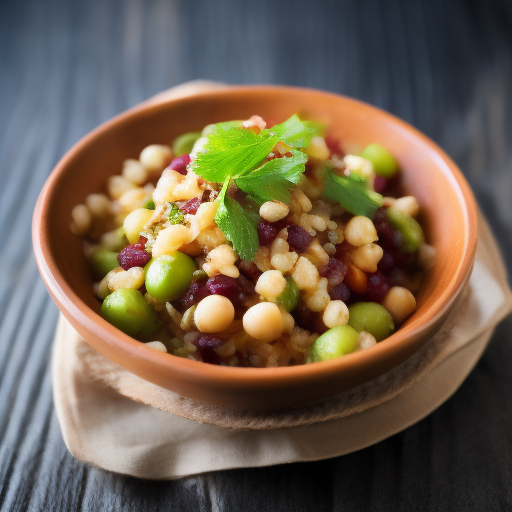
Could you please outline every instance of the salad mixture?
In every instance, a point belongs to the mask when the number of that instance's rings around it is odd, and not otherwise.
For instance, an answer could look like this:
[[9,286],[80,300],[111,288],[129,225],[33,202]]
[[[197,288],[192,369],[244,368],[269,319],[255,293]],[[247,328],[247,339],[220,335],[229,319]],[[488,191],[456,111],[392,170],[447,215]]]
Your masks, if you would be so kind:
[[425,243],[423,231],[417,220],[419,208],[416,198],[400,193],[400,168],[391,154],[379,144],[371,144],[358,154],[345,154],[338,140],[326,134],[323,125],[294,116],[279,125],[258,117],[206,126],[201,132],[185,133],[169,145],[149,145],[138,158],[125,160],[121,174],[108,179],[107,194],[91,194],[72,210],[71,230],[84,239],[85,251],[97,280],[93,290],[102,304],[102,316],[119,329],[158,350],[213,364],[247,367],[287,366],[327,360],[370,347],[390,336],[416,308],[415,296],[425,270],[434,264],[435,250]]

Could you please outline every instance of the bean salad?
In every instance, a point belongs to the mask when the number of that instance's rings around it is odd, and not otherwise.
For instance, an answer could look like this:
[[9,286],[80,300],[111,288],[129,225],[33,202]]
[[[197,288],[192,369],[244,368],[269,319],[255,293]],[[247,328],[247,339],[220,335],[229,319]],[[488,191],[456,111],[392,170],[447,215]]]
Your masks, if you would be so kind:
[[427,244],[418,217],[421,209],[415,197],[402,194],[400,165],[384,146],[374,143],[347,155],[342,144],[319,123],[294,116],[279,124],[255,115],[246,120],[208,125],[201,131],[182,134],[168,145],[154,144],[143,149],[138,159],[125,159],[121,174],[109,177],[105,193],[93,193],[71,211],[71,230],[82,239],[94,278],[92,288],[101,305],[101,315],[118,329],[159,351],[212,364],[243,367],[278,367],[330,360],[360,350],[368,349],[390,336],[416,309],[415,295],[428,268],[435,264],[435,249]]

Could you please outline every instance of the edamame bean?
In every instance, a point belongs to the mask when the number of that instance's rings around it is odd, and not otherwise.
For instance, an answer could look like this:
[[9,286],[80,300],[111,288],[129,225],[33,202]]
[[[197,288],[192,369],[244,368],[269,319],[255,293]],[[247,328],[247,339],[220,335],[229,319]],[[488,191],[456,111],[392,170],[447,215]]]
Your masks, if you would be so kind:
[[172,148],[175,158],[184,154],[190,154],[195,143],[201,136],[201,131],[197,132],[189,132],[182,135],[178,137],[172,142]]
[[107,273],[116,268],[120,266],[117,258],[119,253],[102,248],[100,248],[93,252],[90,258],[90,262],[94,272],[98,277],[104,277]]
[[164,255],[152,260],[146,265],[145,272],[145,285],[148,292],[159,301],[164,302],[174,300],[182,296],[188,289],[191,283],[193,274],[196,269],[194,261],[187,255],[178,251],[175,251],[168,255]]
[[354,328],[357,332],[366,331],[373,335],[378,342],[388,337],[394,329],[394,325],[393,320],[389,312],[380,304],[373,302],[360,302],[349,306],[349,319],[348,324]]
[[281,303],[284,308],[289,312],[295,309],[298,305],[300,292],[298,287],[292,277],[288,276],[286,279],[287,283],[285,288],[283,292],[277,297],[277,302]]
[[154,333],[157,328],[159,323],[156,314],[150,305],[138,290],[128,289],[118,289],[106,297],[102,305],[102,315],[107,321],[127,334],[133,336],[147,337]]
[[323,334],[314,342],[311,354],[314,362],[325,361],[337,358],[349,353],[353,352],[359,348],[359,336],[357,331],[352,327],[348,325],[341,325],[332,328]]
[[418,222],[413,218],[391,207],[386,212],[386,216],[391,225],[397,229],[401,233],[403,240],[401,248],[404,252],[411,253],[416,252],[425,242],[423,231]]
[[371,162],[376,174],[386,179],[392,178],[398,170],[398,164],[394,158],[384,147],[374,142],[366,147],[361,154],[361,157],[365,158]]

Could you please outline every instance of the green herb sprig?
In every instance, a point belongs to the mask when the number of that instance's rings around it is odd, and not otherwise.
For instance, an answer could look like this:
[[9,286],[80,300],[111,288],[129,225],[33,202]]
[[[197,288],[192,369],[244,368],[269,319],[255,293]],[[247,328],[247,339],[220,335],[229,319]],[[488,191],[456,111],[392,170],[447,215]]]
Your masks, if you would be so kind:
[[[290,198],[289,187],[298,182],[305,169],[307,157],[300,149],[306,148],[314,137],[322,134],[323,128],[320,124],[301,120],[295,115],[283,123],[257,133],[228,123],[219,123],[210,131],[203,149],[197,156],[192,168],[195,173],[207,180],[224,184],[217,199],[219,206],[215,221],[242,259],[252,260],[259,246],[257,232],[257,222],[237,201],[227,195],[228,186],[233,182],[259,204],[271,200],[289,202]],[[261,164],[280,140],[292,148],[291,155],[273,159]]]
[[248,215],[240,204],[234,199],[227,195],[227,191],[229,184],[229,177],[224,183],[223,187],[218,197],[219,205],[215,218],[215,222],[224,233],[227,239],[231,241],[240,258],[248,260],[252,260],[259,245],[257,230],[257,223],[252,216]]
[[366,185],[366,180],[355,174],[354,178],[338,176],[329,169],[325,169],[325,187],[322,196],[331,201],[339,203],[349,212],[357,216],[365,216],[372,219],[376,209],[382,205],[382,196],[374,191],[368,189]]
[[305,164],[309,158],[302,151],[292,150],[289,157],[276,158],[265,163],[255,170],[244,176],[235,179],[236,186],[245,192],[258,203],[275,200],[288,203],[290,199],[290,185],[298,183],[305,169]]

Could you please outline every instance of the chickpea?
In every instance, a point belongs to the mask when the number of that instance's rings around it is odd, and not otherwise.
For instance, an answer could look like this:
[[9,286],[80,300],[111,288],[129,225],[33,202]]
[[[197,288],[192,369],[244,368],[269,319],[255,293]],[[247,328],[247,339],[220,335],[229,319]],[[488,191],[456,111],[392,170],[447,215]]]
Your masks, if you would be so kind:
[[122,176],[115,175],[110,177],[107,183],[107,189],[109,194],[112,199],[118,199],[126,192],[136,187],[134,184],[126,179]]
[[323,320],[326,326],[329,328],[335,327],[341,325],[347,324],[349,319],[349,312],[348,308],[344,302],[340,300],[332,300],[327,306],[323,314]]
[[274,300],[283,293],[286,287],[287,283],[282,273],[278,270],[269,270],[260,275],[256,284],[255,289],[256,292],[269,300]]
[[144,188],[137,187],[129,190],[122,195],[118,200],[118,203],[122,212],[128,213],[140,207],[147,202],[147,198],[148,194]]
[[73,233],[78,236],[83,236],[87,234],[91,227],[92,221],[91,215],[87,206],[83,205],[78,205],[73,208],[71,213],[72,221],[70,226]]
[[154,244],[152,253],[155,258],[163,255],[170,254],[193,240],[193,234],[189,228],[181,224],[176,224],[166,227],[160,231]]
[[161,172],[171,162],[173,155],[171,148],[164,145],[153,144],[148,146],[142,150],[139,159],[140,162],[149,173]]
[[163,343],[159,341],[149,341],[151,342],[146,342],[145,345],[155,350],[162,352],[167,352],[167,349]]
[[403,287],[395,286],[389,290],[382,304],[386,310],[390,313],[395,322],[400,323],[412,313],[416,308],[416,301],[414,295],[407,289]]
[[392,207],[411,217],[416,217],[419,213],[419,206],[418,202],[414,196],[404,196],[396,199]]
[[208,140],[209,139],[205,136],[201,136],[203,137],[198,138],[195,142],[190,153],[191,162],[192,160],[193,162],[196,158],[198,153],[200,153],[204,148]]
[[363,350],[370,348],[376,344],[377,342],[374,336],[371,334],[365,331],[361,331],[360,333],[359,331],[359,341],[360,349]]
[[359,247],[351,253],[351,259],[357,268],[366,272],[377,272],[377,266],[383,255],[383,249],[378,245],[371,243]]
[[153,214],[153,211],[143,208],[139,208],[130,213],[125,219],[123,224],[126,235],[130,244],[136,244],[140,237],[140,233],[145,225],[151,218]]
[[122,176],[133,184],[140,185],[144,184],[147,180],[147,172],[143,165],[137,160],[132,159],[128,159],[123,162]]
[[284,329],[284,324],[282,316],[278,306],[274,303],[268,302],[263,302],[253,306],[247,310],[243,317],[243,325],[246,332],[252,337],[264,342],[270,342],[280,337]]
[[93,217],[101,218],[109,214],[111,204],[109,199],[106,195],[102,194],[89,194],[85,200],[85,204]]
[[229,299],[220,295],[210,295],[201,300],[197,306],[194,315],[194,321],[198,329],[204,333],[213,333],[222,331],[228,328],[231,324],[234,318],[235,313],[233,305]]
[[344,231],[345,238],[350,244],[358,247],[378,240],[377,232],[371,219],[363,216],[355,216],[349,221],[345,227],[345,233]]
[[423,270],[427,270],[431,268],[435,264],[436,258],[436,252],[435,248],[427,244],[422,244],[418,251],[418,262],[420,266]]
[[306,152],[309,156],[316,158],[320,160],[325,160],[329,158],[330,152],[323,137],[316,136],[312,138],[309,146],[307,147]]
[[259,212],[261,217],[270,222],[276,222],[284,218],[288,215],[289,211],[289,207],[284,203],[277,201],[267,201],[261,205]]

